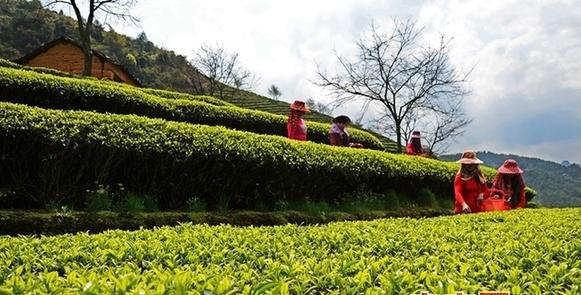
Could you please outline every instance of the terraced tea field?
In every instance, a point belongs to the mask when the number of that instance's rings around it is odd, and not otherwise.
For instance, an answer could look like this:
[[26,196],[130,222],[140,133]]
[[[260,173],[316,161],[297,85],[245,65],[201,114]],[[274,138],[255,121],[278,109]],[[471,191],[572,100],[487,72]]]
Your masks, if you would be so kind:
[[[241,107],[256,110],[268,112],[283,115],[288,115],[289,110],[289,106],[287,102],[274,100],[251,93],[243,91],[238,95],[224,98],[224,100]],[[392,152],[397,152],[397,143],[392,140],[370,130],[365,130],[376,136],[381,142],[386,150]],[[318,112],[308,112],[305,117],[308,121],[327,123],[331,122],[332,117]]]

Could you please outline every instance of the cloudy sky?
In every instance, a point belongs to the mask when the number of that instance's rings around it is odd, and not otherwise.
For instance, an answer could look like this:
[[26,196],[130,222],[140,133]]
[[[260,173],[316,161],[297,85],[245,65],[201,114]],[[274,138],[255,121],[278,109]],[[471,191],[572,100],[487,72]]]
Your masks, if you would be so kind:
[[[569,160],[581,163],[581,0],[521,1],[481,1],[341,0],[331,1],[211,0],[143,0],[135,12],[142,20],[140,28],[118,26],[117,29],[133,36],[143,30],[150,40],[163,47],[191,57],[201,44],[222,44],[228,49],[239,52],[243,64],[262,79],[257,91],[264,94],[270,84],[278,85],[286,101],[311,97],[322,102],[330,102],[333,98],[311,83],[314,78],[315,62],[325,66],[333,65],[332,50],[348,55],[354,52],[353,44],[369,26],[371,21],[388,30],[393,18],[403,19],[412,18],[425,28],[426,39],[441,33],[454,37],[452,60],[458,69],[467,69],[476,64],[470,83],[472,94],[465,100],[468,114],[474,120],[465,135],[457,139],[450,149],[453,153],[468,148],[534,156],[556,161]],[[336,111],[355,115],[358,110],[357,105]]]

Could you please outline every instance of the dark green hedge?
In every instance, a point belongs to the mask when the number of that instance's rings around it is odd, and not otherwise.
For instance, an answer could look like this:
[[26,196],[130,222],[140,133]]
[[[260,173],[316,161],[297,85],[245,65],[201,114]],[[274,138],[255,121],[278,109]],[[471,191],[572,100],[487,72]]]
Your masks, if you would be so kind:
[[381,211],[347,213],[343,212],[331,212],[323,214],[296,211],[258,212],[247,211],[226,213],[204,212],[172,212],[134,213],[130,214],[111,212],[99,212],[95,213],[77,212],[66,213],[50,212],[0,211],[0,235],[22,235],[39,234],[48,235],[83,232],[97,233],[107,230],[119,229],[124,230],[137,230],[141,228],[150,228],[164,226],[175,226],[181,223],[203,224],[214,225],[228,224],[238,226],[270,226],[291,224],[308,225],[321,224],[338,221],[370,220],[382,218],[407,217],[416,218],[441,216],[453,214],[451,210],[424,208],[414,208],[413,210]]
[[83,208],[86,200],[87,190],[95,189],[97,184],[115,186],[122,183],[126,191],[148,196],[156,201],[159,209],[183,209],[191,198],[202,198],[210,208],[254,208],[259,204],[271,205],[279,201],[323,201],[333,204],[350,195],[373,192],[381,194],[394,192],[414,197],[421,188],[428,188],[437,195],[452,197],[452,179],[457,169],[457,164],[401,155],[390,154],[378,151],[342,148],[312,143],[299,143],[275,136],[259,135],[216,127],[193,125],[129,115],[110,115],[86,112],[49,110],[8,103],[0,103],[0,189],[14,195],[14,199],[5,201],[4,207],[44,208],[50,202],[70,204],[75,208]]
[[[147,94],[137,88],[123,87],[117,87],[96,81],[59,77],[14,69],[0,68],[0,100],[26,104],[48,108],[82,110],[123,114],[130,114],[198,124],[215,125],[262,134],[286,136],[286,117],[265,112],[249,110],[233,106],[218,106],[179,97],[175,99],[166,99],[155,95],[167,97],[172,95],[162,90],[146,90],[157,95]],[[309,122],[309,141],[328,143],[328,124]],[[383,149],[382,144],[376,137],[366,132],[353,129],[351,133],[354,141],[361,142],[367,147],[373,149]]]
[[102,85],[107,85],[113,87],[126,89],[136,91],[140,91],[147,94],[150,94],[165,98],[174,99],[183,99],[195,101],[200,101],[219,106],[234,106],[232,104],[214,97],[203,95],[193,95],[185,93],[159,89],[135,87],[127,84],[113,81],[106,79],[98,79],[94,77],[86,76],[81,76],[49,68],[25,66],[5,60],[0,58],[0,67],[23,70],[35,73],[52,75],[53,76],[64,77],[96,82]]
[[529,187],[526,187],[525,190],[525,194],[527,201],[528,202],[532,201],[538,194],[537,191]]
[[[218,106],[232,106],[232,104],[210,96],[200,95],[194,95],[164,90],[156,89],[135,87],[127,84],[115,82],[105,79],[99,79],[92,77],[77,76],[72,74],[66,73],[51,69],[43,68],[34,68],[28,67],[20,68],[2,67],[0,62],[0,75],[3,76],[3,85],[16,87],[22,82],[22,86],[33,87],[29,91],[36,91],[41,94],[43,90],[48,94],[54,94],[54,89],[46,88],[52,86],[57,87],[61,94],[67,96],[79,95],[86,99],[100,96],[113,96],[121,98],[129,96],[140,97],[151,95],[164,98],[175,99],[183,99],[206,103]],[[84,92],[83,87],[88,88]]]

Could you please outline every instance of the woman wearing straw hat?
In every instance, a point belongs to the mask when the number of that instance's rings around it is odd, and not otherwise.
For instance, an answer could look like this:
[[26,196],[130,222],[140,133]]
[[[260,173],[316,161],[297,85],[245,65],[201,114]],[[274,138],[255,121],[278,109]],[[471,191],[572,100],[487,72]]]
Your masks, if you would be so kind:
[[488,189],[486,184],[486,180],[479,167],[483,162],[476,157],[476,153],[472,151],[465,151],[462,156],[462,158],[456,162],[461,164],[461,167],[456,176],[454,181],[455,201],[455,213],[464,213],[477,212],[479,211],[480,203]]
[[518,165],[516,161],[512,159],[509,159],[504,162],[502,166],[498,168],[498,173],[493,181],[493,188],[495,189],[502,190],[510,203],[512,208],[523,208],[526,206],[525,185],[522,175],[523,171]]
[[287,125],[287,134],[288,138],[296,140],[305,141],[307,140],[307,127],[303,118],[303,116],[309,111],[304,101],[295,100],[290,106],[291,111],[288,118]]

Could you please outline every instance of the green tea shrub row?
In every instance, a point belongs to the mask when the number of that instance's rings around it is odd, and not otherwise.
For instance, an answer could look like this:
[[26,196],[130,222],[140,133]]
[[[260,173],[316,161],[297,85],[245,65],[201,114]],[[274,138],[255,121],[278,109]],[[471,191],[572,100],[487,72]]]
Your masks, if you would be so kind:
[[122,99],[134,97],[135,98],[155,96],[159,97],[175,99],[184,99],[206,103],[219,106],[226,106],[231,104],[213,97],[192,95],[188,94],[157,89],[141,88],[104,79],[98,79],[90,77],[80,77],[72,75],[68,76],[62,75],[55,75],[54,71],[59,72],[51,69],[41,70],[35,68],[31,70],[0,67],[0,75],[2,79],[1,87],[5,87],[5,92],[10,93],[17,94],[21,93],[27,95],[38,94],[42,96],[49,96],[54,99],[61,98],[66,98],[76,96],[80,99],[86,99],[86,100],[105,97]]
[[[58,77],[26,71],[4,68],[0,68],[0,100],[26,104],[49,108],[82,110],[137,115],[198,124],[215,125],[262,134],[286,136],[286,117],[265,112],[249,110],[233,106],[218,106],[203,102],[178,98],[191,95],[174,96],[175,99],[166,99],[159,96],[168,97],[174,94],[161,90],[145,90],[156,95],[145,93],[137,88],[117,87],[95,81]],[[309,140],[322,143],[328,143],[328,124],[309,122]],[[382,144],[376,137],[366,132],[353,129],[351,133],[354,141],[360,142],[370,149],[383,149]],[[206,96],[196,96],[196,98],[214,99]]]
[[232,104],[214,97],[203,95],[193,95],[185,93],[151,88],[141,88],[126,84],[105,79],[98,79],[94,77],[86,76],[81,76],[49,68],[25,66],[5,60],[0,58],[0,67],[24,70],[35,73],[46,74],[54,76],[71,78],[97,82],[102,85],[106,85],[114,87],[140,91],[145,93],[154,95],[165,98],[174,99],[183,99],[206,102],[215,105],[224,106],[228,105],[231,106]]
[[156,200],[160,209],[177,209],[186,207],[187,200],[196,197],[203,198],[210,208],[252,208],[256,203],[271,204],[278,200],[323,200],[329,203],[339,202],[344,196],[364,192],[387,193],[394,190],[413,197],[421,188],[427,188],[437,195],[452,197],[452,179],[458,168],[456,164],[403,155],[390,154],[378,151],[335,147],[320,144],[291,141],[277,136],[259,135],[216,127],[186,124],[130,115],[120,115],[73,111],[46,110],[34,107],[0,102],[0,182],[0,187],[14,191],[20,199],[12,203],[36,208],[45,206],[49,201],[83,207],[85,192],[99,185],[123,185],[127,191],[148,196]]
[[579,294],[581,283],[581,208],[565,209],[542,209],[417,219],[402,218],[362,222],[342,222],[319,226],[234,227],[183,224],[176,227],[163,227],[152,230],[114,231],[93,235],[87,233],[49,237],[0,237],[0,293],[7,294],[282,294],[417,294],[424,290],[432,294],[477,294],[481,291],[508,291],[512,294]]
[[71,73],[60,71],[55,69],[40,67],[32,67],[18,64],[4,59],[0,58],[0,67],[24,70],[30,71],[57,76],[64,77],[72,77],[95,80],[99,79],[92,77],[85,77],[76,75]]
[[235,105],[211,96],[203,95],[192,95],[190,94],[171,91],[159,89],[147,88],[139,88],[142,92],[156,96],[169,99],[179,99],[195,101],[200,101],[208,103],[213,105],[220,106],[235,106]]
[[140,212],[136,213],[104,211],[94,212],[83,212],[59,210],[44,212],[17,210],[0,210],[0,235],[53,235],[70,233],[89,232],[93,234],[116,229],[135,230],[166,226],[174,226],[184,223],[216,225],[228,224],[238,226],[270,226],[294,224],[301,225],[311,225],[342,221],[371,220],[396,217],[427,218],[450,215],[454,214],[450,208],[444,209],[438,209],[423,207],[416,207],[403,210],[348,212],[318,212],[295,211],[291,210],[262,212],[252,211],[214,212]]

